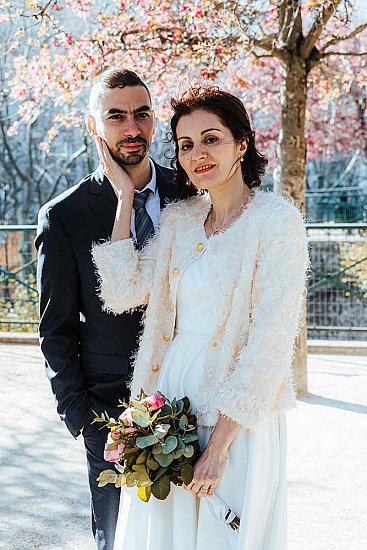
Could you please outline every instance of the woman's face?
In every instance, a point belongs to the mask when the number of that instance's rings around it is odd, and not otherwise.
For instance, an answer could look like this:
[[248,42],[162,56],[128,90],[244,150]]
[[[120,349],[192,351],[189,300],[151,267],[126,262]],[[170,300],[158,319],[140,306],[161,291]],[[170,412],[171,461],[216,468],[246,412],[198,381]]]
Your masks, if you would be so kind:
[[242,181],[240,162],[241,156],[246,152],[246,143],[235,141],[230,129],[223,125],[219,118],[214,114],[201,109],[181,117],[178,122],[176,131],[179,150],[178,160],[192,182],[197,188],[210,190],[237,177]]

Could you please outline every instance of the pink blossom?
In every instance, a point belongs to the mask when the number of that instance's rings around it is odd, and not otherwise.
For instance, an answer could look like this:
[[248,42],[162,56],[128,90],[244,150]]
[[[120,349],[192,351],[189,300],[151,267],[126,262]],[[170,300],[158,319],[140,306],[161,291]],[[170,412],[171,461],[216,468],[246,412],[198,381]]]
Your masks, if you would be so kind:
[[165,404],[165,400],[162,396],[157,393],[156,393],[151,396],[146,398],[141,401],[142,404],[148,407],[149,412],[156,410],[160,408]]
[[107,442],[105,445],[104,455],[104,459],[109,462],[117,462],[120,460],[123,453],[125,447],[125,443],[119,443],[116,449],[112,450],[107,449],[110,444],[111,444],[112,440],[112,438],[110,438],[110,433],[107,440]]
[[126,409],[125,410],[119,417],[119,420],[125,425],[129,426],[133,426],[133,420],[131,414],[133,408],[130,407]]

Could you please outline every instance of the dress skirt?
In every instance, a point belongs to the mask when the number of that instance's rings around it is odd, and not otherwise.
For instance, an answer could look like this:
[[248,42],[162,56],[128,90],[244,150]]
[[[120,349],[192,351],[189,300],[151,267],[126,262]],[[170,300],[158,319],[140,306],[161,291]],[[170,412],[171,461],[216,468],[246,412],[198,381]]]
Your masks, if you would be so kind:
[[[287,550],[286,425],[285,413],[269,414],[254,430],[240,429],[230,448],[226,468],[215,493],[241,518],[238,536],[234,539],[230,527],[223,524],[214,516],[207,498],[199,498],[193,493],[171,484],[170,494],[165,501],[158,501],[153,496],[147,504],[136,496],[136,488],[122,487],[114,550]],[[157,389],[170,399],[188,396],[194,413],[200,398],[198,390],[203,372],[207,347],[214,329],[213,293],[210,288],[206,252],[190,265],[182,275],[179,286],[176,308],[176,331],[161,369]],[[201,449],[205,448],[213,428],[199,427],[199,441]]]

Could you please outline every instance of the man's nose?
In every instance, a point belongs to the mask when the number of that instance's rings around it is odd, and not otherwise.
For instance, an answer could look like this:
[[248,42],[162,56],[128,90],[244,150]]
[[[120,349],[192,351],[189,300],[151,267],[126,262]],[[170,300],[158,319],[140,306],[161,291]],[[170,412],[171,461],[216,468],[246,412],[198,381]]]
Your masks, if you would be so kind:
[[124,133],[126,137],[137,137],[141,132],[141,131],[134,117],[130,117],[125,121]]

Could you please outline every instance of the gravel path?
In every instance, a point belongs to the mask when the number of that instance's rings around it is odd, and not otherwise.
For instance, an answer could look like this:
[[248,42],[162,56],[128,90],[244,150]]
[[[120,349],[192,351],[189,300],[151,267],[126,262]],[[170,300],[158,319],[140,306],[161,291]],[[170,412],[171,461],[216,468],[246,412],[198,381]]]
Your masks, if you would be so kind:
[[[49,387],[43,371],[41,355],[36,346],[3,344],[0,348],[0,411],[1,425],[0,448],[0,548],[6,550],[94,550],[89,521],[89,495],[83,445],[81,440],[75,441],[58,419]],[[367,544],[367,356],[309,355],[309,393],[288,416],[289,445],[288,458],[289,502],[289,550],[365,550]]]

